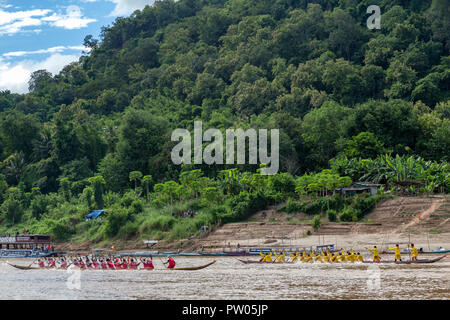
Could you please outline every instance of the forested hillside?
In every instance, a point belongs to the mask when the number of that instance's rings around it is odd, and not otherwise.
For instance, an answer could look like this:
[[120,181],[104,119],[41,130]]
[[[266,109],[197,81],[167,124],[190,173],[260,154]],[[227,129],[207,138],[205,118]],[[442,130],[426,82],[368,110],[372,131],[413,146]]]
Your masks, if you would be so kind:
[[[315,0],[165,0],[103,28],[100,40],[87,35],[84,43],[91,51],[56,75],[43,70],[33,73],[29,83],[30,93],[23,95],[0,91],[0,172],[0,232],[15,232],[27,228],[32,232],[50,233],[60,240],[145,236],[180,238],[199,231],[200,226],[239,220],[265,205],[303,196],[319,197],[307,210],[303,202],[296,205],[315,214],[325,213],[324,207],[345,213],[341,220],[360,220],[375,200],[367,198],[341,200],[324,192],[362,178],[374,182],[413,180],[422,183],[417,192],[450,192],[450,10],[448,0]],[[203,121],[203,129],[254,128],[280,129],[280,174],[270,177],[258,175],[256,165],[227,166],[173,165],[169,154],[174,145],[169,136],[176,127],[192,130],[195,119]],[[380,5],[382,16],[380,31],[367,29],[367,6]],[[112,208],[106,220],[85,222],[83,217],[92,209]],[[177,219],[170,214],[191,208],[200,213],[191,219]]]

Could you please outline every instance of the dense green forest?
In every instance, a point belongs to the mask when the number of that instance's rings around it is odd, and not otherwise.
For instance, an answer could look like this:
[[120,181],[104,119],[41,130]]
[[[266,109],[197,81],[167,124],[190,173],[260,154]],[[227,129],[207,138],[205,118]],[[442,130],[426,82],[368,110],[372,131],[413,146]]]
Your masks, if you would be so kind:
[[[180,239],[199,232],[201,227],[242,220],[267,205],[285,203],[284,211],[328,215],[328,220],[359,221],[392,186],[392,181],[416,181],[422,184],[410,187],[422,193],[450,192],[450,16],[448,0],[178,0],[164,0],[124,18],[117,18],[114,25],[102,28],[100,40],[87,35],[83,44],[91,50],[54,76],[45,70],[34,71],[29,82],[29,94],[21,95],[6,91],[0,92],[0,233],[13,233],[26,228],[31,232],[52,234],[58,240],[102,240],[114,238],[156,238]],[[263,128],[280,130],[280,173],[272,176],[259,175],[260,165],[174,165],[171,160],[171,132],[177,128],[193,129],[194,121],[202,120],[204,128]],[[340,198],[333,190],[359,180],[386,184],[381,195]],[[367,6],[380,5],[382,15],[381,30],[367,28]],[[102,221],[85,221],[83,217],[93,209],[111,208]],[[177,218],[174,213],[190,209],[199,213],[188,219]]]

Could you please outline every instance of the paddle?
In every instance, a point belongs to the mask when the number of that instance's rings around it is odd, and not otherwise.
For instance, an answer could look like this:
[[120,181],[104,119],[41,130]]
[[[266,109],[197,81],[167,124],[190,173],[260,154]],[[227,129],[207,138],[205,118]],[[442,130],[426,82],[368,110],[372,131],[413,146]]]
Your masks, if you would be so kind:
[[31,267],[38,259],[36,259],[27,267]]
[[166,269],[167,267],[165,265],[165,264],[159,256],[158,258],[163,264]]

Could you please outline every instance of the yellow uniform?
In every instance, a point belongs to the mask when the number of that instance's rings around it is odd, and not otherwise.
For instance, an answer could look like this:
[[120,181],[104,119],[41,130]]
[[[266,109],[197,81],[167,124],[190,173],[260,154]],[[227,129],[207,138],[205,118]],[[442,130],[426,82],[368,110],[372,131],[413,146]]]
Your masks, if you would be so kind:
[[322,253],[320,253],[316,256],[315,261],[318,261],[323,262],[323,257]]
[[283,251],[280,255],[277,255],[275,252],[276,260],[275,262],[278,263],[285,262],[285,255]]
[[272,253],[266,254],[264,254],[260,252],[260,254],[261,254],[263,258],[259,261],[264,262],[272,263],[273,262],[272,257]]
[[309,257],[308,256],[305,251],[303,251],[301,259],[302,262],[307,262]]
[[376,262],[374,261],[379,262],[381,260],[379,255],[378,250],[377,248],[372,248],[374,249],[367,249],[367,250],[372,252],[373,254],[373,261]]
[[418,254],[418,252],[417,248],[413,246],[409,246],[411,249],[412,247],[412,258],[417,258]]
[[347,259],[351,262],[353,263],[357,259],[356,254],[355,256],[353,249],[349,255],[347,255]]
[[328,250],[324,256],[324,262],[330,262],[331,258],[331,254]]
[[397,260],[401,260],[401,252],[400,248],[396,246],[397,247],[389,248],[388,250],[394,251],[395,255],[394,259]]
[[299,252],[296,252],[295,256],[294,254],[291,254],[292,259],[291,262],[300,261],[301,257]]
[[357,254],[356,257],[357,257],[357,261],[361,262],[365,262],[364,261],[362,254]]

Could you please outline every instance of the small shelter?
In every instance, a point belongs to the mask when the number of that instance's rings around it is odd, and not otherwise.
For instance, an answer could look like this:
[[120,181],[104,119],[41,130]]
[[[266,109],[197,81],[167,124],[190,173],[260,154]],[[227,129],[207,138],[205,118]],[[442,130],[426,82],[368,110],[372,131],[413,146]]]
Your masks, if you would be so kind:
[[353,182],[350,187],[336,189],[336,191],[340,191],[341,196],[347,197],[345,196],[351,196],[362,193],[366,192],[373,196],[374,195],[378,192],[378,189],[383,185],[367,182]]
[[109,210],[107,209],[102,209],[100,210],[96,210],[92,212],[85,216],[86,221],[97,219],[101,220],[101,215],[105,212]]

